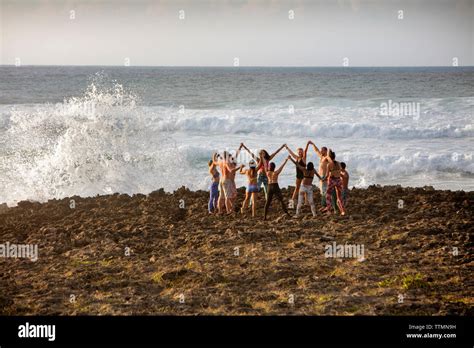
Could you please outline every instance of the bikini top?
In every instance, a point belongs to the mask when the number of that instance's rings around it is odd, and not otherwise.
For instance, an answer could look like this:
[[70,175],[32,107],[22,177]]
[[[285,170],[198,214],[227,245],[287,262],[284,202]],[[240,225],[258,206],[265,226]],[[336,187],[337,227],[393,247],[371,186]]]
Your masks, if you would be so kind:
[[[265,168],[267,172],[270,171],[270,163],[271,162],[267,161],[266,162]],[[264,164],[264,163],[265,162],[261,161],[257,169],[260,170],[262,167],[263,169]]]
[[214,170],[214,172],[212,176],[214,177],[212,178],[219,178],[220,174],[217,170]]

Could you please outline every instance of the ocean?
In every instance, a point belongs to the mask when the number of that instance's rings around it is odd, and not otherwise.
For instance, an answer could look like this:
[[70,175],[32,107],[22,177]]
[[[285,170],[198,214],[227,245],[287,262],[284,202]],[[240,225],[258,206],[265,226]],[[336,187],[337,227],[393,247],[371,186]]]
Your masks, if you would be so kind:
[[[113,193],[147,193],[160,188],[170,191],[185,186],[191,189],[209,189],[207,163],[213,151],[234,150],[243,142],[256,152],[260,147],[272,152],[285,142],[295,150],[309,140],[335,150],[338,160],[345,162],[351,177],[350,186],[365,187],[371,184],[413,186],[430,185],[438,189],[472,191],[474,187],[473,139],[474,67],[404,68],[352,68],[148,67],[0,66],[0,202],[13,205],[22,200],[44,201],[73,195],[88,196]],[[295,167],[290,162],[280,176],[280,186],[294,185]],[[274,160],[277,165],[285,158],[287,152],[281,152]],[[318,162],[314,151],[309,149],[309,161]],[[237,186],[246,184],[243,176],[238,175]],[[246,164],[250,158],[241,155],[238,162]]]

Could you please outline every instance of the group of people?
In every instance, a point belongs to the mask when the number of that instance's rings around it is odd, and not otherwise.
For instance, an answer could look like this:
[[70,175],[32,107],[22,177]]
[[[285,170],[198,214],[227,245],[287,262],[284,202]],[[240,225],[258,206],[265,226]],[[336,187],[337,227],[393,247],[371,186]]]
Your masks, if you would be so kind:
[[[235,177],[237,172],[247,177],[247,184],[245,198],[240,209],[243,215],[248,208],[251,208],[252,216],[256,217],[256,210],[257,206],[256,195],[263,189],[265,196],[264,219],[266,220],[271,203],[274,197],[280,202],[283,212],[290,216],[278,183],[278,179],[280,174],[289,160],[294,163],[296,170],[296,177],[295,188],[289,203],[288,208],[294,208],[295,200],[297,200],[295,217],[298,217],[305,202],[310,206],[313,216],[317,215],[316,208],[313,197],[313,183],[316,177],[319,181],[319,186],[321,194],[321,207],[319,211],[329,215],[336,213],[338,208],[341,215],[345,215],[349,197],[349,174],[346,169],[345,163],[336,161],[336,156],[335,152],[325,147],[319,149],[312,141],[308,141],[305,148],[298,148],[295,154],[285,143],[272,154],[262,149],[257,156],[249,150],[245,144],[241,143],[234,156],[225,150],[222,154],[214,153],[209,163],[209,173],[212,179],[208,208],[209,214],[234,214],[234,207],[237,196],[237,190],[235,182]],[[312,162],[307,162],[307,155],[310,144],[319,158],[319,166],[317,171]],[[248,170],[244,164],[237,165],[237,159],[243,148],[252,158],[248,164]],[[288,156],[278,168],[272,160],[283,149],[288,150]]]

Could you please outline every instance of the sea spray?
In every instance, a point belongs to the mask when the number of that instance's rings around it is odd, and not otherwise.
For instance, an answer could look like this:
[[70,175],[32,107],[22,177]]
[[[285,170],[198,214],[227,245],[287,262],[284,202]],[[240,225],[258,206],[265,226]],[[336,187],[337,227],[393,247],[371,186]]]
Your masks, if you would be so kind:
[[137,109],[135,96],[127,91],[119,84],[98,88],[95,83],[91,83],[82,97],[70,98],[56,105],[43,105],[25,109],[12,108],[9,125],[5,132],[6,143],[8,147],[4,150],[7,155],[2,157],[2,179],[11,190],[1,192],[0,200],[12,203],[25,199],[34,199],[40,201],[78,194],[85,196],[117,192],[133,193],[147,191],[167,186],[167,181],[173,179],[173,171],[180,162],[181,169],[186,167],[176,143],[169,134],[163,134],[152,127],[144,120],[145,116]]

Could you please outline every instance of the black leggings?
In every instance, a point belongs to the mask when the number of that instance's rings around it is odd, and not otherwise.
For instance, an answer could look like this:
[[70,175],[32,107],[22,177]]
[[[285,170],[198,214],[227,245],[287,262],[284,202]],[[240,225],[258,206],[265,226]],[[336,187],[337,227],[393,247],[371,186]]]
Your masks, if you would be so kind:
[[270,183],[269,186],[268,194],[264,210],[264,217],[266,218],[268,210],[271,204],[274,195],[280,201],[282,208],[283,211],[287,214],[288,214],[288,212],[284,203],[280,188],[279,187],[278,183]]

